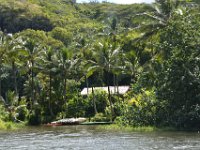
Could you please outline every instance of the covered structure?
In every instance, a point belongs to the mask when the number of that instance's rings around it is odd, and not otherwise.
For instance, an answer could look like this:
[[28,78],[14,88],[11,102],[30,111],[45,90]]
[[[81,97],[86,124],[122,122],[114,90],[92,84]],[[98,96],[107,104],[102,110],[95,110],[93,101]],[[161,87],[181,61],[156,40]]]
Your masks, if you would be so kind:
[[[129,90],[130,86],[117,86],[119,87],[113,86],[109,86],[110,88],[110,92],[112,95],[116,94],[123,95]],[[92,90],[91,86],[90,88],[85,87],[87,88],[83,88],[82,92],[81,90],[81,95],[84,95],[82,96],[92,94]],[[93,87],[94,93],[96,92],[94,91],[106,91],[104,92],[108,93],[108,87]]]

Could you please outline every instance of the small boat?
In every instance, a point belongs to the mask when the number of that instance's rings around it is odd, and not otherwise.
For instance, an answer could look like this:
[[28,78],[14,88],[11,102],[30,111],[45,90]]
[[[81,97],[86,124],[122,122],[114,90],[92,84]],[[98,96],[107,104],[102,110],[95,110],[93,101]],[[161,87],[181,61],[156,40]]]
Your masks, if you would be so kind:
[[111,122],[84,122],[79,125],[108,125],[113,123]]
[[63,119],[49,123],[48,122],[47,126],[57,126],[72,125],[78,125],[86,121],[86,118],[67,118]]
[[62,124],[60,123],[56,123],[50,122],[52,123],[48,123],[44,126],[62,126]]

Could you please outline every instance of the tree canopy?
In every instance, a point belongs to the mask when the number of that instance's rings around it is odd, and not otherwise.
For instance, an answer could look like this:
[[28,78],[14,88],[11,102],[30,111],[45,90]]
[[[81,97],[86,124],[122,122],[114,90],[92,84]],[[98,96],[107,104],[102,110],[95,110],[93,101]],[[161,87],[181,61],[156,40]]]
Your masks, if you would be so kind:
[[[197,1],[159,0],[152,4],[143,4],[121,5],[110,3],[86,3],[80,4],[65,0],[14,0],[0,0],[0,105],[5,108],[0,111],[0,119],[5,121],[16,120],[28,121],[32,125],[48,122],[66,117],[88,117],[95,121],[106,121],[111,120],[124,125],[141,126],[145,125],[164,126],[172,126],[178,128],[199,128],[200,118],[199,111],[200,101],[199,46],[200,41],[199,28],[199,5]],[[80,95],[81,89],[96,86],[108,86],[108,94],[101,91],[94,91],[85,98]],[[130,91],[121,97],[119,93],[114,96],[110,91],[110,86],[114,86],[117,92],[120,85],[131,85]]]

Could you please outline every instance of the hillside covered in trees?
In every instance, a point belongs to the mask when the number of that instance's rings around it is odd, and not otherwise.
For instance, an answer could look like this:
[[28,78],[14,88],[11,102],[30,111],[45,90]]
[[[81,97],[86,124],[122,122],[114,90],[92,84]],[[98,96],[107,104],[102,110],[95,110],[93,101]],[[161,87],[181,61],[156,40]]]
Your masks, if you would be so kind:
[[[0,0],[0,117],[0,121],[26,121],[32,125],[43,124],[57,119],[73,117],[85,117],[90,118],[94,121],[107,121],[112,120],[121,125],[142,126],[170,126],[178,128],[199,128],[200,120],[200,53],[199,49],[200,37],[199,6],[198,1],[158,0],[153,4],[143,4],[119,5],[105,2],[101,3],[92,2],[80,4],[70,0]],[[108,93],[101,91],[94,92],[86,97],[80,96],[80,91],[85,87],[99,87],[108,86]],[[117,91],[119,85],[128,85],[132,88],[122,97],[118,94],[112,95],[110,91],[110,86],[115,86]]]

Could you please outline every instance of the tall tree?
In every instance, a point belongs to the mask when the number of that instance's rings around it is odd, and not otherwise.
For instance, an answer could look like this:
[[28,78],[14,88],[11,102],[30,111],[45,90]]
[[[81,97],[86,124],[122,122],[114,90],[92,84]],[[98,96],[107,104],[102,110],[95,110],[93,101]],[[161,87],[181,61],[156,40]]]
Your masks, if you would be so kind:
[[12,75],[14,86],[14,90],[16,95],[18,95],[18,88],[17,75],[19,71],[19,67],[22,65],[21,62],[20,57],[23,56],[23,55],[25,51],[23,48],[21,41],[22,40],[21,37],[15,37],[13,35],[11,41],[9,45],[9,49],[7,53],[7,59],[6,59],[9,64],[11,65],[12,71]]
[[73,70],[76,65],[78,65],[79,62],[79,58],[78,58],[71,53],[68,49],[64,48],[57,52],[57,58],[59,71],[61,76],[62,84],[63,89],[62,94],[64,102],[67,102],[66,92],[67,88],[67,79],[73,78],[72,75],[74,70]]
[[111,96],[110,84],[110,75],[113,74],[113,70],[116,69],[117,69],[118,65],[116,65],[120,50],[119,48],[113,49],[112,45],[108,41],[103,43],[98,43],[98,44],[94,46],[93,51],[93,56],[91,60],[88,60],[88,61],[91,65],[92,66],[88,68],[88,72],[87,76],[91,76],[94,72],[98,72],[105,75],[106,79],[106,83],[108,88],[108,96],[110,105],[111,113],[111,121],[113,118],[114,112],[113,108],[113,104]]
[[28,67],[29,76],[31,87],[31,108],[36,101],[37,103],[36,98],[35,86],[34,77],[36,76],[37,72],[34,70],[36,70],[36,66],[39,59],[41,59],[41,54],[43,54],[43,50],[44,50],[42,45],[34,40],[32,39],[27,39],[24,43],[24,47],[26,51],[24,54],[25,58],[25,59],[27,62],[26,66]]
[[10,35],[0,31],[0,96],[2,96],[2,92],[1,85],[2,87],[1,83],[2,79],[8,75],[3,71],[3,64],[5,63],[6,57],[10,46],[11,40],[12,42],[11,38],[12,39]]
[[154,69],[157,76],[156,77],[157,98],[160,100],[161,106],[164,108],[158,113],[161,114],[158,118],[168,125],[183,128],[199,128],[200,119],[199,114],[200,109],[199,108],[200,103],[199,100],[200,75],[199,73],[200,61],[199,57],[200,55],[199,50],[200,48],[199,43],[200,43],[199,20],[200,16],[197,10],[195,13],[190,10],[189,13],[186,13],[181,16],[176,16],[175,19],[170,21],[170,25],[164,30],[160,36],[159,48],[163,50],[165,55],[165,59],[161,62],[154,63]]
[[180,14],[180,15],[182,14],[182,10],[180,6],[181,3],[183,3],[183,0],[182,2],[177,0],[156,0],[156,3],[152,4],[152,8],[154,9],[150,12],[146,12],[138,14],[134,17],[140,16],[144,17],[149,20],[148,23],[144,23],[139,26],[140,27],[135,29],[139,30],[145,33],[140,37],[135,39],[136,41],[140,40],[144,40],[147,39],[153,35],[154,35],[161,29],[165,28],[168,24],[169,20],[173,17],[174,13]]
[[47,91],[46,91],[48,96],[46,97],[48,100],[48,108],[50,112],[51,117],[55,116],[54,115],[53,108],[52,110],[53,102],[52,104],[53,99],[52,96],[53,86],[52,81],[53,83],[53,76],[55,76],[55,72],[59,69],[56,66],[56,59],[55,52],[52,47],[46,46],[48,47],[45,47],[44,53],[41,58],[41,62],[43,63],[40,64],[41,72],[43,72],[44,75],[48,76],[48,82],[50,82],[46,85],[48,85]]

